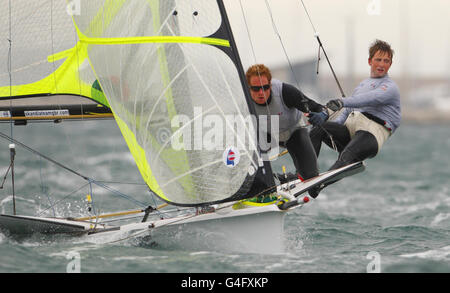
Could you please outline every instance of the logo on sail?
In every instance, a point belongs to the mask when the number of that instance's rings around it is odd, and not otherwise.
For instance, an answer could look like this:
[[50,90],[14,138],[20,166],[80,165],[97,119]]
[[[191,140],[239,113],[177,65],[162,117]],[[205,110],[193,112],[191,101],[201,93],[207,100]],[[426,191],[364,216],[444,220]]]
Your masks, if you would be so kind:
[[227,167],[232,168],[236,166],[239,163],[240,157],[239,151],[234,147],[232,146],[226,149],[223,154],[223,161],[224,163]]

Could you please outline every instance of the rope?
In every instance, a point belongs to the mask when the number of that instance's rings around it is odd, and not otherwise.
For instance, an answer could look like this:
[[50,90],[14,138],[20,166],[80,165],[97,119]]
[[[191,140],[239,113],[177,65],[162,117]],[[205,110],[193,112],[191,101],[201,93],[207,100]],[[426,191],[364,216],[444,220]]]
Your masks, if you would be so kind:
[[9,78],[10,98],[10,136],[13,137],[13,133],[12,106],[12,14],[11,1],[13,0],[9,0],[9,36],[8,40],[9,44],[8,55],[8,65],[7,63]]
[[[297,86],[300,90],[299,82],[296,76],[290,59],[280,34],[274,20],[272,10],[267,0],[265,0],[265,3],[270,16],[273,28],[275,33],[279,40],[285,56],[289,65],[290,70],[295,80]],[[337,78],[333,68],[325,51],[318,35],[315,27],[313,23],[310,15],[303,1],[303,0],[300,1],[307,15],[316,37],[319,43],[319,55],[321,47],[322,48],[336,81],[340,89],[343,96],[345,96]],[[242,5],[241,0],[240,1],[241,8],[244,18],[244,22],[247,29],[247,33],[249,38],[253,55],[256,62],[256,57],[250,35],[248,29],[247,21],[246,20]],[[337,151],[337,148],[333,139],[332,135],[325,129],[321,125],[317,126],[321,128],[329,137],[332,143],[334,151]],[[285,151],[269,159],[271,160],[284,155],[288,152]]]
[[269,13],[274,31],[280,42],[280,44],[283,50],[284,54],[286,58],[291,71],[296,83],[297,86],[300,90],[300,84],[296,76],[294,71],[293,66],[289,57],[286,50],[285,46],[283,42],[280,34],[276,25],[273,17],[272,10],[267,0],[265,0],[265,3]]
[[315,33],[317,33],[316,29],[314,25],[307,9],[303,1],[304,0],[301,0],[301,3],[306,13],[312,27]]
[[341,93],[342,97],[345,97],[345,94],[342,88],[335,72],[333,68],[321,41],[318,33],[314,25],[307,9],[305,5],[303,0],[300,0],[301,3],[307,15],[313,29],[314,33],[315,36],[319,44],[319,61],[320,59],[320,49],[322,49],[333,75],[336,82],[338,86]]
[[39,217],[44,213],[50,209],[54,209],[55,206],[66,199],[74,194],[88,185],[89,185],[89,182],[79,188],[71,192],[59,200],[54,202],[51,206],[43,210],[38,213],[38,217]]

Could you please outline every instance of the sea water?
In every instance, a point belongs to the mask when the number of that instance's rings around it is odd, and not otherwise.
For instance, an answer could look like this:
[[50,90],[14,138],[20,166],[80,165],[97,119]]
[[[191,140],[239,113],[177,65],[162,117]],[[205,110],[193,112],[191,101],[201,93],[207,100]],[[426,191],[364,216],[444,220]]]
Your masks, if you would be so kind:
[[[388,141],[379,155],[366,161],[366,171],[338,182],[324,189],[318,198],[305,206],[287,214],[285,220],[285,252],[263,255],[249,252],[229,252],[218,250],[186,250],[182,248],[143,246],[128,242],[108,243],[95,243],[64,238],[54,239],[31,238],[24,240],[17,240],[0,233],[0,272],[126,272],[231,273],[242,272],[265,273],[343,272],[347,273],[386,272],[450,272],[450,155],[450,125],[420,125],[404,123]],[[109,182],[142,202],[149,201],[148,193],[114,121],[106,120],[98,122],[37,123],[13,128],[14,137],[73,170],[92,178]],[[85,180],[17,146],[15,165],[15,191],[18,214],[54,216],[85,215],[88,204],[83,194],[94,193],[94,208],[107,212],[114,207],[118,209],[132,209],[136,206],[119,196],[112,200],[109,192],[86,184]],[[9,176],[0,192],[1,213],[12,214],[11,180]],[[3,140],[0,145],[0,174],[2,179],[9,165],[9,141]],[[324,146],[319,159],[320,170],[325,171],[336,160],[336,153]],[[293,166],[288,155],[277,160],[275,169],[279,170],[281,165]],[[9,124],[1,124],[1,132],[11,135]],[[57,198],[65,198],[64,204],[57,202]]]

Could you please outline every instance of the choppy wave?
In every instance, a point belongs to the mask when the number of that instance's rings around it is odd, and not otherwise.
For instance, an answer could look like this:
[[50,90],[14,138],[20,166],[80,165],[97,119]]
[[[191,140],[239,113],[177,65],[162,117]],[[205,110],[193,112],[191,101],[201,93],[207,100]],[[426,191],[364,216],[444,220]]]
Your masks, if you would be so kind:
[[405,261],[400,261],[395,264],[390,264],[383,267],[382,270],[383,273],[450,273],[450,266],[448,262],[438,261],[426,259],[410,259]]
[[438,261],[450,261],[450,246],[446,246],[441,248],[429,250],[421,252],[414,253],[401,255],[401,257],[410,258],[414,258],[414,257],[418,258],[427,259]]
[[435,217],[431,223],[431,226],[436,226],[440,224],[449,219],[450,219],[450,213],[439,213],[439,214],[435,216]]
[[[450,141],[448,137],[448,126],[409,126],[405,125],[388,141],[379,155],[367,161],[365,172],[338,182],[325,188],[316,200],[286,216],[285,229],[285,254],[267,255],[217,252],[212,245],[210,250],[193,251],[169,247],[146,247],[123,241],[113,245],[100,241],[92,243],[83,238],[72,240],[66,239],[44,242],[38,238],[25,242],[14,242],[14,248],[10,250],[10,239],[0,232],[0,249],[3,257],[8,257],[8,267],[13,271],[65,272],[68,252],[77,251],[81,256],[82,272],[188,272],[366,272],[368,252],[376,251],[381,255],[382,272],[450,272],[450,248],[448,240],[450,236],[450,189],[448,185],[450,158],[446,155]],[[17,178],[20,190],[18,201],[21,212],[32,215],[47,208],[48,200],[41,188],[40,181],[42,176],[46,184],[53,184],[57,186],[47,190],[51,195],[64,197],[70,193],[78,183],[75,179],[61,175],[61,171],[55,168],[41,172],[35,169],[21,169],[18,161]],[[82,146],[89,154],[102,150],[93,160],[84,159],[78,162],[76,155],[72,159],[77,165],[102,178],[111,179],[117,175],[125,175],[133,182],[139,181],[132,176],[140,176],[136,170],[129,170],[130,156],[124,158],[122,149],[112,147],[115,143],[125,145],[117,130],[110,132],[103,124],[104,129],[96,130],[109,139]],[[85,212],[85,189],[78,200],[58,207],[55,214],[67,216],[70,209],[75,213]],[[114,199],[109,201],[107,193],[96,191],[98,201],[104,200],[103,211],[125,209],[129,207]],[[11,197],[6,188],[0,195],[0,205],[2,213],[11,213]],[[319,158],[322,170],[333,163],[337,155],[333,152],[327,152],[325,147]],[[57,158],[72,156],[61,147],[58,153],[53,154]],[[8,154],[0,152],[1,162],[9,162]],[[36,183],[37,189],[27,189],[27,184]],[[45,149],[47,141],[40,141],[41,148]],[[291,161],[286,155],[283,162],[287,164]],[[108,133],[119,134],[116,140]],[[41,197],[25,196],[27,192]],[[112,164],[107,170],[102,166]],[[32,133],[31,139],[38,140]],[[74,137],[70,139],[74,142],[78,139]],[[78,151],[74,145],[71,150]],[[181,237],[173,241],[182,241]]]

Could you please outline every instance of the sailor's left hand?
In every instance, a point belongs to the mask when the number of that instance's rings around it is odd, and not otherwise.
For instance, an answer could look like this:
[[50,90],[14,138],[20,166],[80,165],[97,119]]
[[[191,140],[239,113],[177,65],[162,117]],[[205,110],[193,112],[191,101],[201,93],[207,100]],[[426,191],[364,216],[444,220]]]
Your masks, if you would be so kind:
[[333,99],[335,100],[330,100],[326,105],[326,107],[333,111],[338,111],[344,106],[343,103],[342,99]]

